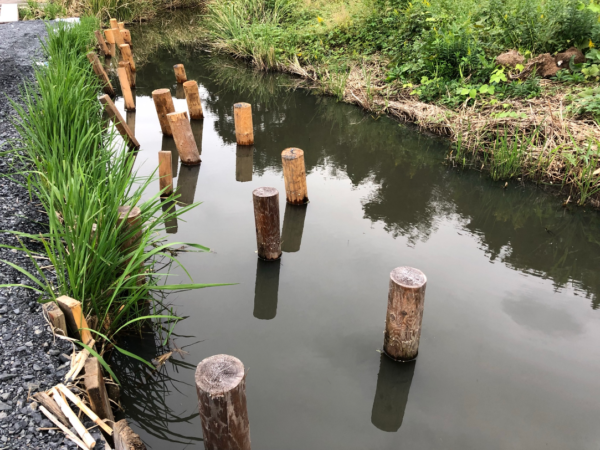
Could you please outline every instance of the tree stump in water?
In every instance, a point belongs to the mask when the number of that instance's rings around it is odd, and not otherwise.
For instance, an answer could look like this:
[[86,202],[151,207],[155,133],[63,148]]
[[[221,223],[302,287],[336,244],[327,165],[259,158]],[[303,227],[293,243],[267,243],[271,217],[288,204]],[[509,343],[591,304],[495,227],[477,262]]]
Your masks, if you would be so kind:
[[262,187],[253,190],[253,198],[255,221],[258,252],[259,257],[266,260],[278,260],[281,256],[280,222],[279,203],[279,195],[277,189],[270,187]]
[[408,361],[417,357],[420,338],[427,278],[420,270],[409,267],[399,267],[391,271],[385,334],[384,332],[384,352],[395,360]]
[[225,355],[216,355],[205,359],[198,364],[195,374],[195,380],[199,404],[199,410],[202,423],[204,446],[206,450],[251,450],[250,433],[245,390],[245,370],[241,361],[233,356]]
[[247,103],[236,103],[234,106],[234,120],[237,144],[242,145],[253,145],[254,141],[252,115],[251,105]]
[[295,148],[288,148],[282,152],[282,158],[284,179],[286,192],[286,199],[288,203],[295,205],[302,205],[308,203],[305,166],[304,157],[304,153],[301,149]]

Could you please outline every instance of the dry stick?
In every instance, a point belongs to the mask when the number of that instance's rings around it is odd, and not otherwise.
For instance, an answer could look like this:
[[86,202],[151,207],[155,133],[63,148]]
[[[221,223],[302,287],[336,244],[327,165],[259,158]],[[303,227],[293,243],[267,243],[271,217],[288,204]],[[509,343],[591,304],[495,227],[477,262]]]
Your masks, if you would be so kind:
[[128,44],[123,44],[119,45],[121,53],[123,57],[123,60],[127,61],[131,64],[130,65],[132,72],[136,72],[135,64],[131,50],[131,49]]
[[104,39],[100,30],[97,30],[94,32],[98,43],[102,52],[105,56],[110,56],[110,51]]
[[124,42],[130,46],[130,48],[132,47],[132,43],[130,31],[126,29],[122,29],[120,32],[123,38]]
[[288,203],[295,205],[302,205],[308,202],[304,153],[301,149],[295,148],[288,148],[282,152],[282,158],[284,179],[286,192],[286,199]]
[[116,95],[114,90],[107,74],[100,62],[96,53],[94,52],[89,52],[87,55],[88,59],[92,65],[94,71],[99,78],[103,84],[103,89],[105,93],[111,95]]
[[125,44],[125,43],[119,29],[117,28],[112,28],[112,33],[115,40],[116,45],[120,48],[120,46]]
[[171,162],[171,151],[158,151],[159,161],[159,166],[160,188],[162,192],[161,196],[166,196],[170,195],[173,191],[172,163]]
[[40,406],[40,409],[44,415],[62,430],[67,436],[70,439],[74,442],[80,447],[85,450],[90,450],[90,448],[83,442],[73,433],[66,427],[59,422],[44,406]]
[[109,44],[115,44],[115,39],[113,34],[112,29],[105,29],[104,32],[104,34],[106,38],[106,42]]
[[183,64],[177,64],[173,66],[176,80],[177,83],[181,84],[188,80],[187,79],[187,78],[184,66]]
[[132,150],[136,150],[140,148],[140,145],[130,129],[112,101],[108,95],[105,95],[99,98],[99,100],[104,106],[107,113],[119,132]]
[[258,256],[265,260],[278,260],[281,256],[280,222],[279,203],[279,195],[277,189],[270,187],[262,187],[253,190],[253,198]]
[[109,426],[92,411],[88,406],[84,404],[82,400],[70,391],[64,384],[59,384],[55,387],[63,394],[82,411],[95,423],[111,436],[114,430]]
[[60,394],[56,388],[52,388],[51,393],[55,401],[59,406],[63,412],[69,419],[72,425],[82,439],[86,446],[88,446],[91,450],[95,445],[96,443],[94,439],[71,409],[67,403]]
[[234,106],[234,119],[237,143],[240,145],[253,145],[254,143],[253,127],[252,118],[251,105],[247,103],[236,103]]
[[197,82],[192,80],[183,83],[183,86],[188,107],[191,119],[195,120],[203,118],[203,113]]
[[65,425],[70,426],[68,418],[64,415],[59,407],[53,399],[45,392],[37,392],[33,397],[37,402],[44,406],[47,410],[51,411],[53,415]]
[[120,65],[118,69],[118,75],[122,93],[124,98],[125,108],[126,111],[135,111],[136,108],[130,86],[130,82],[128,77],[126,68]]
[[162,133],[168,136],[172,136],[172,132],[167,115],[175,112],[175,110],[171,94],[169,89],[157,89],[152,92],[152,96],[158,117]]
[[201,163],[200,157],[190,124],[186,114],[181,112],[179,113],[174,112],[167,115],[172,132],[182,164],[189,165],[197,165]]

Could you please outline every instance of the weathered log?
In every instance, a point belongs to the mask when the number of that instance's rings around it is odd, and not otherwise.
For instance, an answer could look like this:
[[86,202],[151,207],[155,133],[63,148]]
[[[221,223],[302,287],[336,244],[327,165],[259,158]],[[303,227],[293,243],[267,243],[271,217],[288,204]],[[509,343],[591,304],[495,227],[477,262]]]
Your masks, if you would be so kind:
[[168,89],[157,89],[152,92],[152,96],[158,116],[161,129],[163,134],[169,136],[173,135],[167,115],[175,112],[175,110],[170,90]]
[[206,450],[251,450],[250,432],[245,389],[245,370],[241,361],[233,356],[225,355],[216,355],[205,359],[198,364],[195,374],[195,380],[203,432],[204,446]]
[[173,66],[175,75],[176,81],[179,85],[187,81],[187,78],[184,66],[183,64],[177,64]]
[[97,358],[93,357],[88,357],[85,366],[84,384],[89,397],[90,405],[93,412],[101,419],[105,419],[111,422],[111,426],[114,421],[114,415],[113,415],[104,380],[101,366]]
[[53,328],[54,333],[62,335],[67,337],[67,328],[65,316],[62,311],[55,302],[50,302],[43,304],[43,309],[49,320]]
[[408,361],[417,357],[421,331],[421,326],[423,314],[426,284],[427,278],[420,270],[409,267],[399,267],[391,271],[385,334],[384,332],[384,352],[393,359],[403,361]]
[[190,116],[191,120],[203,119],[203,112],[200,98],[199,93],[198,85],[196,81],[191,80],[183,83],[183,86]]
[[88,329],[89,327],[86,319],[83,313],[81,302],[64,295],[57,298],[56,301],[58,305],[64,314],[67,325],[72,336],[87,344],[93,340],[91,333]]
[[94,52],[90,52],[86,55],[91,64],[95,73],[101,81],[103,87],[103,91],[107,94],[114,96],[115,92],[107,74],[99,60],[98,55]]
[[306,213],[308,205],[293,205],[286,203],[283,222],[282,233],[282,251],[290,253],[293,252],[297,252],[300,250]]
[[245,182],[252,181],[253,169],[253,157],[254,147],[250,146],[242,146],[238,145],[236,149],[236,181],[241,182]]
[[119,132],[129,147],[133,150],[139,149],[140,145],[133,133],[108,95],[104,95],[98,99],[105,106],[105,110]]
[[162,192],[161,196],[169,196],[173,191],[172,163],[171,151],[158,151],[159,163],[159,177],[160,189]]
[[105,41],[101,31],[97,29],[94,33],[96,37],[100,49],[104,56],[110,56],[110,51]]
[[253,198],[255,221],[258,252],[258,256],[265,260],[278,260],[281,256],[280,229],[279,196],[277,189],[270,187],[263,187],[253,190]]
[[[136,71],[135,63],[133,57],[131,50],[128,44],[122,43],[123,44],[119,44],[119,48],[124,61],[126,61],[130,63],[131,71],[135,73]],[[119,36],[121,36],[120,33]]]
[[140,438],[128,425],[126,419],[123,419],[115,423],[114,432],[114,436],[115,450],[146,450],[146,447]]
[[251,105],[247,103],[236,103],[234,106],[234,120],[237,144],[242,145],[253,145],[254,141],[252,115]]
[[302,205],[308,202],[304,153],[301,149],[295,148],[288,148],[282,152],[282,158],[284,179],[286,192],[286,199],[288,203],[295,205]]
[[180,112],[174,112],[167,115],[172,134],[176,144],[179,156],[183,165],[197,165],[201,163],[201,161],[197,146],[192,131],[189,120],[187,118],[187,114]]
[[125,106],[125,111],[135,111],[136,108],[132,93],[130,86],[130,81],[125,67],[121,66],[118,69],[118,75],[121,88],[121,91],[123,95]]

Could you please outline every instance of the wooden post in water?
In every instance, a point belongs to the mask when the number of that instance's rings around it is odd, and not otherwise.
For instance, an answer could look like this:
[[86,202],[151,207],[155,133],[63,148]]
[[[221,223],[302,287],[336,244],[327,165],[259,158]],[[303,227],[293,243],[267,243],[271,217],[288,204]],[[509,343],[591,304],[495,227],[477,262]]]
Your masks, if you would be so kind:
[[187,115],[182,112],[174,112],[167,115],[169,123],[182,164],[189,165],[197,165],[201,163],[200,156],[198,150]]
[[123,43],[119,45],[122,56],[124,61],[128,61],[132,72],[136,72],[135,64],[134,61],[131,50],[129,46],[129,45]]
[[112,32],[115,42],[119,48],[123,45],[125,44],[125,43],[118,27],[116,28],[112,28]]
[[179,160],[179,156],[175,142],[172,136],[168,136],[163,134],[162,138],[161,149],[164,151],[170,151],[172,155],[172,175],[175,179],[178,175]]
[[173,191],[172,163],[171,162],[171,151],[158,151],[159,160],[159,164],[160,190],[164,192],[162,192],[161,196],[169,196]]
[[107,44],[109,48],[110,56],[112,58],[116,56],[116,44],[114,43],[109,43]]
[[198,364],[195,374],[195,381],[199,405],[199,409],[202,425],[204,444],[205,450],[251,450],[250,433],[245,387],[245,369],[241,360],[229,355],[216,355],[205,359]]
[[100,79],[103,84],[103,91],[107,94],[112,95],[116,95],[114,90],[107,74],[99,60],[98,55],[94,52],[90,52],[86,55],[88,59],[92,65],[93,69],[96,74]]
[[183,87],[185,92],[185,95],[191,119],[195,120],[199,119],[203,119],[203,113],[197,82],[192,80],[183,83]]
[[115,44],[115,40],[113,34],[112,29],[105,29],[104,32],[105,37],[108,44]]
[[140,145],[133,133],[125,121],[108,95],[105,95],[99,98],[99,100],[104,106],[106,112],[123,138],[127,143],[131,150],[135,150],[139,149]]
[[296,148],[288,148],[282,152],[282,158],[284,179],[286,191],[286,199],[288,203],[295,205],[302,205],[308,202],[304,154],[303,150]]
[[173,135],[167,115],[175,112],[174,106],[170,91],[169,89],[157,89],[152,92],[152,96],[160,123],[161,129],[163,134],[169,136]]
[[386,327],[384,335],[384,352],[393,359],[401,361],[410,361],[417,357],[420,338],[427,278],[420,270],[409,267],[398,267],[391,272],[386,321]]
[[136,87],[135,82],[135,74],[131,71],[131,67],[129,62],[127,61],[120,61],[119,63],[119,67],[123,67],[126,71],[129,83],[130,88],[134,88]]
[[125,26],[124,22],[118,22],[118,27],[120,32],[121,31],[125,29]]
[[100,30],[96,30],[94,33],[98,42],[100,49],[105,56],[111,56],[110,51],[104,39]]
[[116,28],[118,28],[118,22],[116,18],[110,18],[109,20],[111,29]]
[[121,65],[118,69],[118,75],[122,93],[124,98],[125,108],[126,111],[135,111],[136,108],[132,93],[131,91],[129,78],[127,74],[127,69]]
[[234,106],[234,119],[237,144],[242,145],[253,145],[254,141],[252,115],[251,105],[247,103],[236,103]]
[[132,43],[130,31],[126,29],[122,29],[120,32],[123,38],[125,44],[128,44],[132,49]]
[[258,252],[258,256],[265,260],[278,260],[281,256],[280,227],[279,198],[279,194],[276,188],[268,187],[262,187],[253,190],[253,198],[255,221]]
[[179,85],[187,81],[187,78],[184,66],[183,64],[177,64],[173,66],[175,75],[176,81]]
[[126,114],[126,123],[129,128],[130,128],[131,132],[135,135],[136,114],[136,112],[134,111],[127,111]]

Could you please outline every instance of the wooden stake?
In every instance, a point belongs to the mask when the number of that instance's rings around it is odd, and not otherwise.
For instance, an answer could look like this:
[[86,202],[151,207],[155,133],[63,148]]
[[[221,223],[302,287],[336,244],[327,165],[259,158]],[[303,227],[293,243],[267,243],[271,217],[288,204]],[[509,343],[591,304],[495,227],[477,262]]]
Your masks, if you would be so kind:
[[199,404],[199,409],[202,425],[204,444],[206,450],[251,450],[250,432],[245,389],[245,370],[241,361],[233,356],[225,355],[216,355],[205,359],[198,364],[195,374],[195,381]]
[[115,40],[114,38],[112,29],[105,29],[104,32],[105,38],[106,36],[106,42],[110,44],[115,44]]
[[176,80],[177,83],[181,84],[187,81],[187,78],[184,66],[183,64],[177,64],[173,66]]
[[152,92],[152,96],[160,123],[161,129],[163,134],[169,136],[173,135],[167,115],[175,112],[174,106],[170,91],[169,89],[157,89]]
[[176,145],[174,140],[171,136],[167,136],[163,134],[161,146],[162,151],[170,151],[172,156],[172,175],[174,179],[178,176],[179,161],[179,156]]
[[282,160],[287,202],[294,205],[301,205],[308,203],[304,156],[304,152],[300,149],[296,148],[288,148],[282,152]]
[[126,70],[130,88],[134,88],[136,87],[135,78],[135,74],[131,71],[131,67],[129,62],[127,61],[120,61],[119,63],[119,67],[123,67]]
[[64,313],[67,324],[72,335],[84,343],[87,344],[93,340],[91,333],[87,328],[89,328],[85,317],[83,313],[82,307],[80,302],[67,296],[64,295],[56,299],[57,304]]
[[282,233],[282,251],[290,253],[293,252],[297,252],[300,250],[306,214],[308,205],[301,205],[297,206],[286,203],[283,222]]
[[146,447],[139,437],[128,425],[126,419],[122,419],[115,424],[114,435],[115,450],[146,450]]
[[[91,357],[87,359],[85,366],[85,371],[84,384],[89,397],[90,405],[93,412],[97,415],[98,419],[107,420],[114,423],[114,419],[105,385],[101,367],[98,359],[94,357]],[[95,419],[94,423],[98,423]]]
[[132,93],[131,91],[129,79],[127,75],[127,71],[125,67],[120,66],[118,69],[118,75],[122,93],[124,98],[125,108],[128,111],[135,111],[136,108]]
[[420,338],[427,278],[420,270],[409,267],[399,267],[391,271],[385,334],[384,332],[384,352],[393,359],[403,361],[408,361],[417,357]]
[[43,305],[43,309],[49,320],[53,328],[53,332],[60,335],[67,336],[67,328],[65,316],[56,303],[52,302],[48,302]]
[[132,49],[132,43],[130,31],[126,29],[123,29],[120,31],[123,38],[125,44],[128,44]]
[[[82,400],[70,391],[64,384],[59,384],[55,387],[74,404],[95,423],[101,428],[109,435],[112,435],[113,431],[111,427],[106,424],[98,415],[84,404]],[[88,377],[88,373],[87,366],[90,365],[86,363],[86,378]],[[89,358],[88,363],[93,359],[97,358]],[[114,422],[111,418],[110,420]],[[112,416],[112,410],[111,413]]]
[[120,226],[120,232],[129,237],[124,242],[121,247],[124,252],[128,252],[139,246],[142,235],[141,209],[137,206],[133,207],[126,205],[118,207],[119,216],[118,221],[120,225],[125,220],[125,225]]
[[48,410],[61,422],[65,425],[69,427],[71,426],[69,421],[67,417],[63,414],[61,410],[54,400],[45,392],[39,392],[33,395],[35,400]]
[[236,103],[234,106],[234,119],[237,143],[240,145],[253,145],[254,141],[252,117],[251,105],[247,103]]
[[63,413],[67,416],[73,427],[77,432],[87,447],[91,449],[95,446],[96,442],[78,418],[65,401],[56,388],[52,388],[50,391],[52,395],[54,400],[58,405],[61,409]]
[[186,100],[188,105],[188,109],[190,113],[190,118],[194,120],[203,119],[203,112],[199,92],[198,86],[196,81],[191,80],[183,83],[183,86],[185,93]]
[[124,22],[118,22],[118,27],[119,31],[121,31],[125,29],[125,27]]
[[112,32],[115,42],[115,43],[119,48],[123,45],[125,45],[125,43],[121,33],[120,34],[120,30],[117,28],[112,28]]
[[108,21],[110,21],[110,25],[111,29],[118,28],[118,22],[116,18],[112,18]]
[[128,145],[132,150],[136,150],[140,148],[140,144],[139,143],[114,104],[108,95],[105,95],[99,98],[100,101],[104,106],[107,113],[121,135]]
[[119,44],[120,51],[124,61],[128,61],[130,65],[131,71],[135,73],[136,71],[135,63],[133,57],[131,50],[128,44],[122,43],[123,44]]
[[40,406],[40,409],[45,416],[64,432],[66,436],[74,442],[80,447],[84,450],[90,450],[90,448],[65,426],[51,413],[43,406]]
[[241,182],[245,182],[252,181],[253,169],[253,156],[254,148],[251,146],[242,146],[238,145],[236,149],[236,181]]
[[171,152],[169,151],[158,151],[159,161],[159,173],[160,189],[162,192],[161,196],[169,196],[173,191],[173,182],[172,171]]
[[186,114],[181,112],[179,113],[174,112],[166,115],[168,119],[182,164],[191,165],[197,165],[201,163],[201,161],[197,146],[193,135],[189,121]]
[[100,30],[97,30],[94,32],[99,46],[102,53],[106,56],[110,56],[110,51],[104,39]]
[[253,199],[257,241],[258,251],[258,256],[265,260],[278,260],[281,256],[280,229],[279,196],[277,189],[270,187],[263,187],[253,190]]
[[111,59],[116,56],[116,44],[114,43],[108,43],[107,46],[109,47],[110,55]]
[[99,60],[98,55],[94,52],[90,52],[86,55],[88,59],[92,65],[94,71],[103,84],[103,90],[106,94],[111,95],[115,95],[115,92],[110,81],[108,76]]

